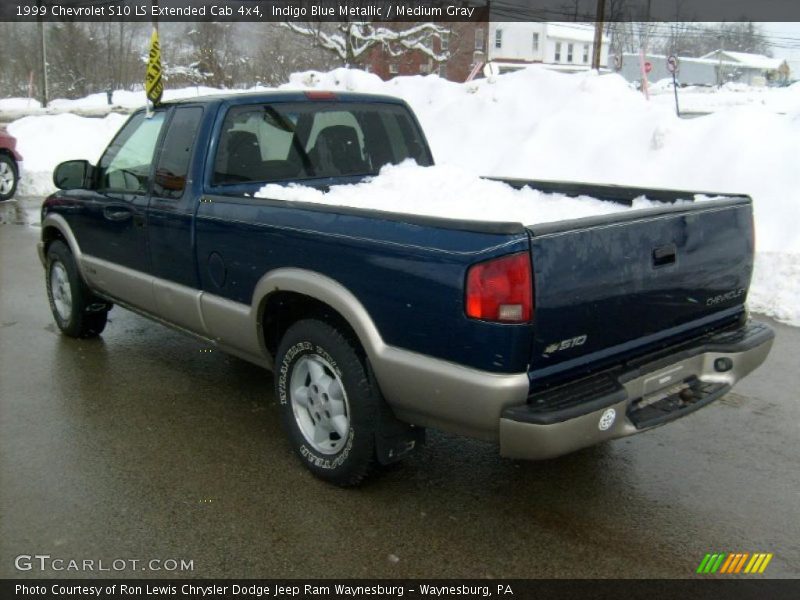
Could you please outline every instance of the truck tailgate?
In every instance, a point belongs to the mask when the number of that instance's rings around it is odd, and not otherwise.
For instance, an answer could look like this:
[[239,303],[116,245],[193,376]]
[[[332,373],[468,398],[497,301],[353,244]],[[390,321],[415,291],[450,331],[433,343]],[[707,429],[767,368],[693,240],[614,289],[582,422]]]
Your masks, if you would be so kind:
[[714,328],[737,318],[742,312],[751,275],[754,248],[751,199],[740,197],[677,205],[594,218],[530,226],[535,306],[530,368],[532,381],[557,380],[559,375],[579,368],[586,372],[627,355],[641,353]]

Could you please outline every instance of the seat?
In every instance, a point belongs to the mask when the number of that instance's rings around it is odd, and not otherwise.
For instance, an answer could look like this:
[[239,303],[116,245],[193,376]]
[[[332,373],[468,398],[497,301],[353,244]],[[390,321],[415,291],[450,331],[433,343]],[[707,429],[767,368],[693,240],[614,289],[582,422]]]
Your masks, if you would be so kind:
[[356,129],[345,125],[336,125],[324,128],[319,132],[313,148],[309,154],[317,174],[324,176],[338,175],[362,174],[368,172],[368,166],[363,157]]
[[227,151],[228,157],[226,170],[224,177],[230,182],[243,181],[258,181],[263,164],[259,142],[256,134],[248,131],[233,131],[228,134]]

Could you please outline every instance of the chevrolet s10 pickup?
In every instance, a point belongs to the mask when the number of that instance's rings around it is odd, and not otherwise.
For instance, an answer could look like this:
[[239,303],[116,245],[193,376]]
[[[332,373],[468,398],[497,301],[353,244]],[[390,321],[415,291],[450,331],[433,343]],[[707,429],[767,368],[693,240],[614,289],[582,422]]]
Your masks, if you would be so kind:
[[82,338],[100,335],[115,304],[191,334],[273,372],[274,389],[289,442],[308,470],[343,487],[358,484],[373,467],[397,461],[422,446],[426,427],[498,442],[501,455],[521,459],[545,459],[660,426],[714,402],[766,359],[775,333],[767,326],[749,319],[745,304],[753,264],[754,238],[751,198],[735,195],[694,202],[694,193],[559,182],[504,180],[509,185],[627,204],[644,195],[657,207],[535,225],[512,222],[473,221],[255,197],[266,183],[294,183],[320,188],[362,181],[385,165],[412,159],[420,166],[433,165],[432,153],[413,113],[402,100],[381,96],[313,91],[228,95],[167,103],[151,112],[135,111],[97,162],[68,161],[54,171],[55,193],[43,201],[40,252],[52,314],[64,335]]

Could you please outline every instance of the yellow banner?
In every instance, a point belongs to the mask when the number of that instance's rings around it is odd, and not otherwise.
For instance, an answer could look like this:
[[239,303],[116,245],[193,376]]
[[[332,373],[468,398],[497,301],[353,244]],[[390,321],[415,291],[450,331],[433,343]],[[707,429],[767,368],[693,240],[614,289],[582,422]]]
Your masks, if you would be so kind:
[[158,31],[154,28],[151,37],[149,56],[145,81],[145,89],[147,97],[155,107],[161,102],[163,91],[163,86],[160,45]]

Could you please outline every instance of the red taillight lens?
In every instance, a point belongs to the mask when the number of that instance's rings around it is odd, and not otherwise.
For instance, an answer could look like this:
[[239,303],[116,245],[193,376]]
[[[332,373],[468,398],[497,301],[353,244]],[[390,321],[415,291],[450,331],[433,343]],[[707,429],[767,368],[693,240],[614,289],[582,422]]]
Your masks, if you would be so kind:
[[532,278],[530,254],[523,252],[476,264],[470,267],[467,274],[466,291],[466,313],[469,318],[509,323],[518,323],[530,321],[533,315]]

